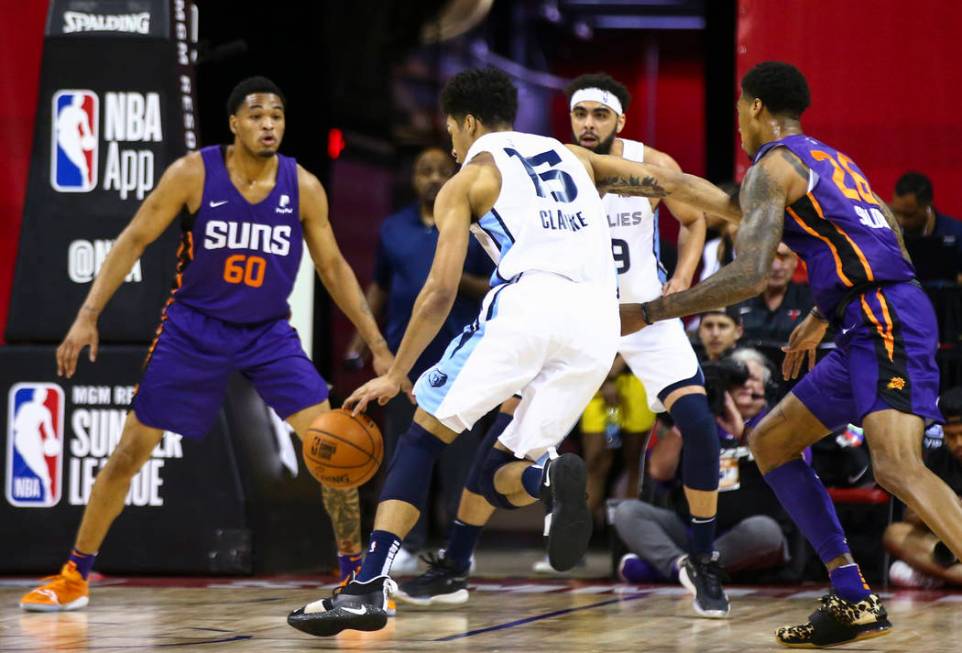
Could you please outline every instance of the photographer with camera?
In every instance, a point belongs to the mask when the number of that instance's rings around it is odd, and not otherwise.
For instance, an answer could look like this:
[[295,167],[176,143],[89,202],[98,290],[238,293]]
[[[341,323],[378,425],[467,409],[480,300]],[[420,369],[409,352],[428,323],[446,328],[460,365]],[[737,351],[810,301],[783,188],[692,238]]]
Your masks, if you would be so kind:
[[[747,433],[767,412],[774,390],[771,364],[756,350],[740,349],[720,361],[703,363],[709,402],[715,414],[720,445],[720,478],[717,519],[720,536],[715,539],[721,565],[731,572],[777,568],[789,561],[789,534],[793,532],[793,526],[759,472],[747,445]],[[684,555],[687,508],[683,494],[677,491],[677,473],[681,460],[681,437],[674,428],[662,434],[649,456],[649,474],[654,480],[675,485],[667,509],[636,500],[622,502],[615,511],[614,524],[619,536],[631,552],[623,557],[618,569],[622,579],[629,582],[645,582],[677,579],[678,560]]]
[[[903,521],[890,524],[886,530],[883,539],[886,548],[894,557],[900,558],[891,564],[890,579],[894,585],[905,587],[930,588],[939,587],[945,584],[962,586],[962,564],[910,508],[906,508]],[[924,461],[926,466],[939,477],[962,499],[962,385],[946,390],[941,396],[939,406],[945,419],[944,425],[935,425],[926,431],[924,446]]]

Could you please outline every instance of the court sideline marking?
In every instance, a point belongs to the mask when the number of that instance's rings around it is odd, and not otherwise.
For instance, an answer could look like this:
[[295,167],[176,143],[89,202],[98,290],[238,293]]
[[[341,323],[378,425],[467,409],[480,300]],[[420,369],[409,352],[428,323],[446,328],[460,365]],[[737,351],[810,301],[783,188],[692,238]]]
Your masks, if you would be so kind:
[[504,623],[464,632],[435,639],[436,642],[445,642],[515,627],[538,621],[607,605],[635,600],[649,596],[651,592],[640,592],[640,593],[602,601],[582,606],[552,611]]

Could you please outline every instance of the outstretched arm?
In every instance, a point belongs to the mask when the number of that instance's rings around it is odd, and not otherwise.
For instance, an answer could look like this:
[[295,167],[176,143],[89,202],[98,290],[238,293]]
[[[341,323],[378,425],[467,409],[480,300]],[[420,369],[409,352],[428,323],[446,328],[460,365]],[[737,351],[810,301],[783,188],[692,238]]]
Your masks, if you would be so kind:
[[467,252],[471,219],[474,213],[472,197],[488,186],[482,178],[485,174],[481,165],[472,162],[446,182],[436,198],[434,215],[438,232],[438,239],[431,270],[414,304],[411,317],[393,364],[386,374],[369,382],[357,390],[346,400],[344,406],[353,407],[355,413],[365,410],[369,402],[376,401],[383,405],[396,395],[414,364],[439,331],[449,313],[457,295]]
[[728,306],[758,294],[763,290],[784,227],[784,211],[790,195],[797,193],[795,176],[799,175],[788,162],[776,151],[751,168],[741,188],[740,201],[744,214],[735,242],[736,257],[734,261],[689,290],[660,298],[644,304],[622,305],[622,332],[630,333],[652,322],[696,313],[713,308]]
[[199,154],[193,153],[178,159],[164,172],[157,186],[145,199],[126,228],[122,231],[107,255],[67,335],[56,351],[58,374],[69,378],[74,374],[79,353],[86,346],[90,346],[90,360],[95,361],[98,347],[97,319],[146,248],[162,234],[185,206],[194,211],[199,206],[203,185],[203,164]]
[[371,351],[376,373],[383,373],[391,363],[392,356],[382,336],[362,290],[353,271],[339,250],[328,216],[328,203],[323,187],[315,176],[298,166],[298,182],[300,194],[301,216],[304,237],[316,269],[326,289],[337,305],[353,324]]
[[[672,278],[668,280],[663,289],[665,295],[689,289],[693,276],[702,256],[707,228],[706,218],[704,212],[685,203],[667,196],[664,201],[671,213],[680,224],[680,230],[678,236],[678,258]],[[653,148],[645,147],[645,162],[681,173],[681,168],[672,157]],[[657,199],[650,202],[655,206]]]
[[651,164],[634,162],[618,157],[596,154],[587,149],[572,145],[567,146],[580,158],[592,174],[599,192],[630,196],[639,196],[664,199],[670,198],[704,211],[710,212],[737,222],[742,215],[737,205],[725,192],[704,179]]

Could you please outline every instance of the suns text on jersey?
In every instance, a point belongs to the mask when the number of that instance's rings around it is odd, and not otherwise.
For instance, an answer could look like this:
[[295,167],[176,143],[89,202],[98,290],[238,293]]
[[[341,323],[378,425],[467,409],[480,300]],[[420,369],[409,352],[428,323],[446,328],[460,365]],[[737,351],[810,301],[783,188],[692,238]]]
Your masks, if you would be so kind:
[[211,250],[225,248],[233,250],[240,249],[260,250],[267,254],[272,254],[280,256],[287,256],[290,251],[291,225],[266,225],[232,221],[210,220],[205,227],[204,249]]

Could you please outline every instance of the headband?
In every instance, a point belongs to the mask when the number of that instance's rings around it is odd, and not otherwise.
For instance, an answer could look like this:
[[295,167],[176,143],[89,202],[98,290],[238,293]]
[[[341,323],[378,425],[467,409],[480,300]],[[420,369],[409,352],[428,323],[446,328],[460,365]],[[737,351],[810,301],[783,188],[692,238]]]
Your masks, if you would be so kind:
[[623,113],[621,102],[613,93],[595,87],[576,90],[577,91],[571,95],[570,110],[573,110],[577,104],[583,101],[592,101],[600,103],[607,106],[619,116]]

